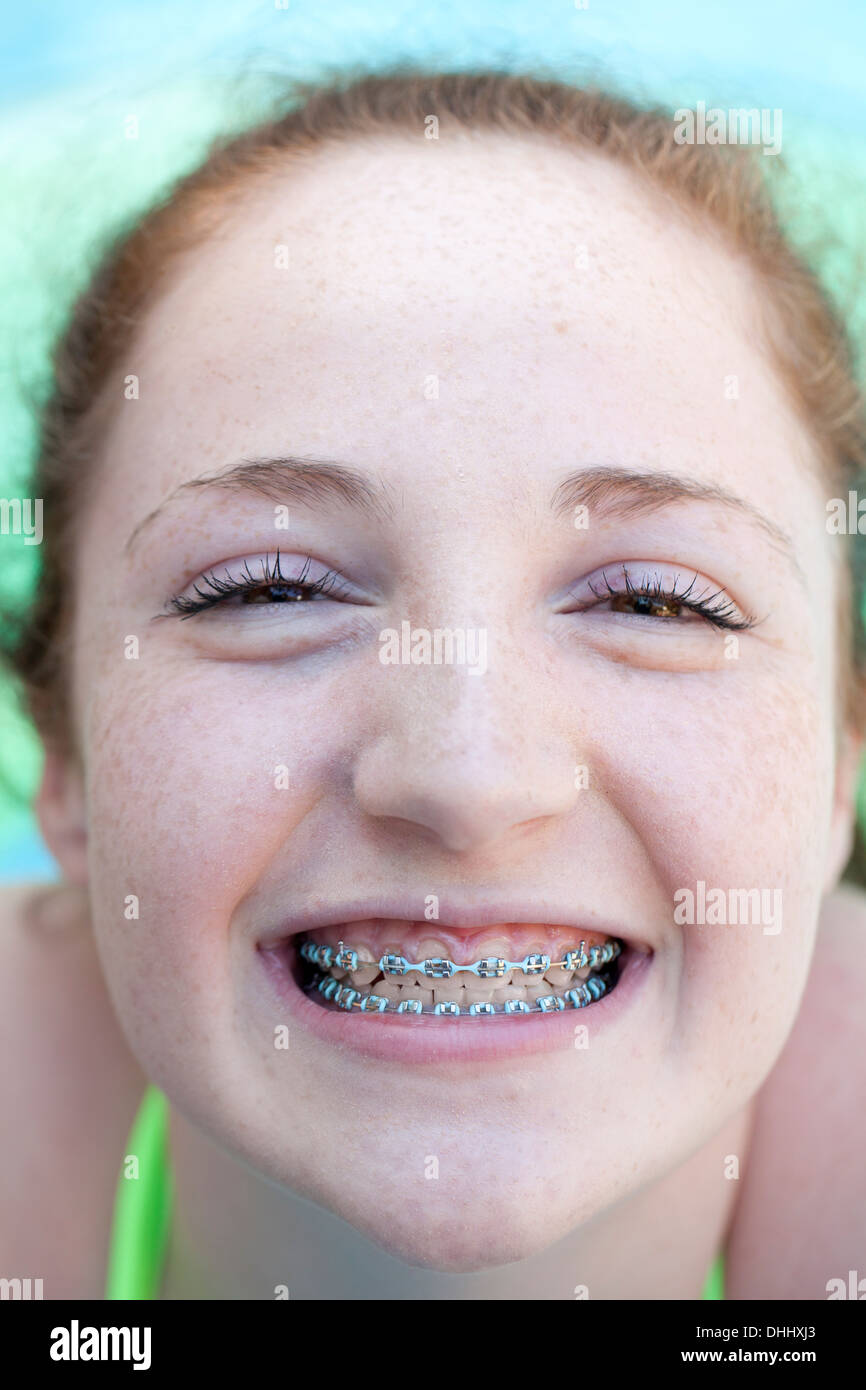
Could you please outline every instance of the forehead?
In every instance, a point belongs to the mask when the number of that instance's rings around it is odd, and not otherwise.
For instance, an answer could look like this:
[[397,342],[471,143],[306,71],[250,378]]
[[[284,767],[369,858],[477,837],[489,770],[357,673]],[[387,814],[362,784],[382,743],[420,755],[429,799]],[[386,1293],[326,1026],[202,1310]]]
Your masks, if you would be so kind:
[[759,342],[760,291],[747,267],[671,202],[607,159],[570,150],[547,138],[462,133],[427,141],[420,133],[329,146],[238,190],[217,232],[174,264],[137,340],[130,368],[143,378],[134,418],[121,409],[115,426],[147,503],[153,504],[185,477],[258,453],[311,452],[424,478],[457,448],[466,466],[558,469],[608,462],[683,470],[712,482],[722,474],[772,510],[806,448],[780,381]]

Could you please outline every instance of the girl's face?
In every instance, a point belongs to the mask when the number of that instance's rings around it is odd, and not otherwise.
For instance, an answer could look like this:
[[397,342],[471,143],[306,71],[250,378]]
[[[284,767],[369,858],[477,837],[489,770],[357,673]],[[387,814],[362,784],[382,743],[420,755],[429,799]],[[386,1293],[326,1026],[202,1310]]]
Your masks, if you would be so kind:
[[[418,137],[337,147],[239,197],[222,228],[176,267],[115,379],[118,405],[77,545],[74,718],[86,770],[83,807],[94,931],[114,1005],[143,1068],[192,1121],[263,1173],[336,1212],[402,1258],[456,1271],[491,1266],[532,1254],[684,1160],[748,1103],[780,1054],[807,978],[820,900],[844,863],[851,806],[835,757],[837,558],[824,524],[826,498],[807,439],[760,342],[761,291],[745,266],[616,166],[533,139]],[[302,994],[283,941],[306,930],[317,940],[468,961],[613,937],[625,943],[619,983],[586,1009],[481,1018],[348,1013]],[[264,587],[185,616],[198,590],[273,573],[277,554],[283,579],[328,580],[320,590]],[[420,629],[464,634],[466,659],[401,660],[402,627],[417,658]],[[629,595],[647,584],[710,608]]]

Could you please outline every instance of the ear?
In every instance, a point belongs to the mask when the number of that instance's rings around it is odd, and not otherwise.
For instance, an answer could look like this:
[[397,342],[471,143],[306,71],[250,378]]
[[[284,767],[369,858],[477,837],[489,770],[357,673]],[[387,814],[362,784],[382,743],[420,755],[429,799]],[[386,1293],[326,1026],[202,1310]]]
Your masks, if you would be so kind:
[[86,815],[83,776],[76,762],[47,744],[40,787],[34,803],[37,818],[44,839],[50,851],[59,864],[66,882],[85,888],[88,880]]
[[825,894],[831,891],[837,886],[851,855],[855,844],[858,807],[858,789],[864,746],[864,735],[846,728],[840,739],[837,761],[833,808],[824,887]]

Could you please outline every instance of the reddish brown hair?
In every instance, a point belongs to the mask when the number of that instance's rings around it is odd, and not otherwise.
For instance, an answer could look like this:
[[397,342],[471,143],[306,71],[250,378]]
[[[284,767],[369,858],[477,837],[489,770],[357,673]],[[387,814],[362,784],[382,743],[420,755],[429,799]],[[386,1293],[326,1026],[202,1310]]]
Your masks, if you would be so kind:
[[[42,498],[46,521],[37,594],[10,647],[11,663],[21,680],[29,710],[43,737],[73,753],[67,710],[68,643],[74,597],[70,580],[76,516],[86,503],[107,412],[122,399],[122,365],[130,343],[173,260],[214,230],[238,186],[332,142],[397,133],[424,133],[426,118],[438,117],[441,139],[460,129],[549,136],[571,147],[613,159],[697,218],[736,253],[746,257],[766,289],[766,339],[796,412],[810,430],[829,495],[845,496],[866,471],[864,411],[846,331],[814,273],[788,242],[768,191],[765,168],[756,147],[676,143],[674,118],[663,110],[646,110],[600,90],[575,88],[559,81],[495,72],[453,74],[401,71],[335,79],[324,85],[293,84],[275,115],[239,136],[215,142],[202,164],[176,184],[170,194],[111,241],[54,349],[52,391],[43,409],[33,496]],[[864,652],[859,576],[850,554],[852,583],[843,585],[840,622],[847,716],[859,724]]]

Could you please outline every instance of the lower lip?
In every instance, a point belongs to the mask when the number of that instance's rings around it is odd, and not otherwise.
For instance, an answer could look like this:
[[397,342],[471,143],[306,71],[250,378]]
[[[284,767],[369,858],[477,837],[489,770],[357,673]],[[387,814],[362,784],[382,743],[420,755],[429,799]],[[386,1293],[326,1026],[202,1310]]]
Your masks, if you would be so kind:
[[557,1051],[571,1045],[578,1024],[607,1029],[614,1025],[640,993],[650,973],[653,956],[628,950],[620,963],[619,980],[611,992],[587,1007],[533,1015],[452,1018],[447,1016],[366,1014],[326,1008],[308,997],[297,983],[283,951],[261,949],[259,953],[272,989],[299,1024],[316,1037],[336,1047],[352,1050],[363,1056],[379,1060],[418,1064],[463,1061],[476,1063]]

